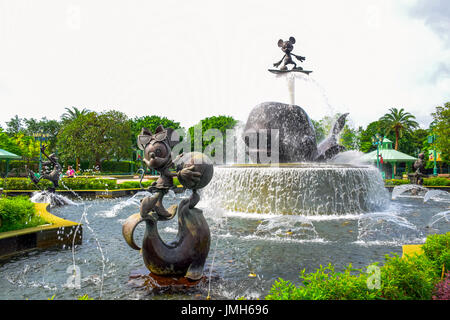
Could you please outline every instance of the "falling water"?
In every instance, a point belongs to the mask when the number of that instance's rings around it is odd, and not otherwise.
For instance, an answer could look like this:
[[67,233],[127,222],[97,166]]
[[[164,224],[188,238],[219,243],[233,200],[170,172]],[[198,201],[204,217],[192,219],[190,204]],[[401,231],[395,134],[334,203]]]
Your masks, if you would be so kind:
[[428,202],[430,199],[434,199],[439,201],[450,202],[450,193],[446,191],[440,190],[429,190],[424,196],[424,203]]
[[389,201],[388,191],[384,188],[383,179],[375,167],[359,167],[325,164],[307,164],[303,163],[290,167],[264,167],[260,166],[244,167],[234,166],[216,167],[214,177],[210,183],[202,192],[202,196],[206,199],[213,199],[223,208],[233,211],[254,213],[300,215],[320,215],[361,213],[381,210],[387,206]]
[[399,196],[408,192],[415,196],[421,195],[425,194],[428,190],[426,188],[416,184],[407,184],[403,185],[395,186],[393,190],[392,191],[392,197],[391,195],[392,200],[394,200]]
[[76,205],[76,203],[66,197],[59,194],[54,193],[46,191],[41,191],[37,192],[34,192],[29,200],[34,203],[49,203],[51,207],[65,205]]
[[290,74],[286,77],[287,81],[288,91],[289,91],[290,103],[291,105],[295,105],[295,75],[291,74]]
[[430,221],[427,226],[428,227],[430,228],[433,227],[436,223],[440,222],[449,223],[450,221],[450,210],[442,212],[436,214],[432,217],[431,217]]

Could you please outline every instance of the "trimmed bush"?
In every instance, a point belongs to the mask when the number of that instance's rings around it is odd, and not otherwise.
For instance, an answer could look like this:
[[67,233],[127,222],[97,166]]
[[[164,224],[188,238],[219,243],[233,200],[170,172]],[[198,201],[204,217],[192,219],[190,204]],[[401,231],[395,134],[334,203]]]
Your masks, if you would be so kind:
[[3,232],[32,227],[48,223],[45,220],[35,214],[35,207],[33,203],[26,197],[14,197],[12,198],[4,197],[0,199],[0,219],[1,221],[0,232]]
[[117,181],[114,179],[103,179],[91,178],[78,177],[74,178],[62,178],[59,183],[59,187],[58,190],[65,190],[69,189],[74,190],[106,190],[104,189],[112,190],[117,188]]
[[[9,178],[5,179],[0,179],[0,185],[6,190],[35,190],[37,189],[34,183],[28,178]],[[38,185],[42,188],[40,189],[45,189],[53,185],[49,180],[42,179]]]
[[124,173],[129,173],[131,172],[133,167],[134,161],[108,161],[106,160],[102,162],[102,172]]
[[[106,190],[104,189],[112,190],[117,188],[117,181],[114,179],[104,179],[90,178],[79,177],[75,178],[63,178],[59,181],[59,185],[58,190],[65,190],[69,189],[74,190]],[[8,178],[6,179],[0,179],[0,185],[6,190],[37,190],[35,184],[28,178]],[[53,183],[45,179],[41,179],[38,185],[42,189],[46,189],[49,187],[53,186]]]
[[410,184],[411,182],[409,180],[397,179],[389,179],[385,180],[385,185],[390,186],[394,186],[406,184]]
[[[139,181],[125,181],[125,182],[118,184],[117,187],[119,189],[127,189],[140,188],[140,186]],[[143,181],[141,185],[145,188],[151,187],[150,186],[155,180],[150,180],[146,181]],[[176,186],[180,185],[180,184],[177,178],[174,178],[173,180],[174,186]]]
[[450,179],[441,177],[435,177],[431,178],[424,178],[423,181],[423,185],[426,186],[450,186]]

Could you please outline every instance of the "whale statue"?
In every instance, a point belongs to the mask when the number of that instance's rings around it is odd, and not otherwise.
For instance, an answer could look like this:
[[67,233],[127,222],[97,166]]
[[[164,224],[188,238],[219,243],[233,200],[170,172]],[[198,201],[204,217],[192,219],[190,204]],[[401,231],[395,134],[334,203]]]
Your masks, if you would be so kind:
[[[280,163],[284,163],[308,161],[324,161],[333,157],[338,153],[344,150],[343,146],[339,145],[337,137],[345,125],[345,120],[348,114],[341,115],[335,123],[333,128],[329,137],[317,146],[315,129],[307,113],[300,106],[276,102],[263,102],[254,107],[251,111],[249,115],[244,129],[243,138],[249,149],[249,155],[255,163],[260,163],[260,154],[269,154],[274,151],[270,149],[274,144],[269,133],[273,129],[278,130],[278,155]],[[256,135],[256,139],[252,143],[249,142],[251,137]],[[267,138],[261,140],[261,134],[267,135]]]

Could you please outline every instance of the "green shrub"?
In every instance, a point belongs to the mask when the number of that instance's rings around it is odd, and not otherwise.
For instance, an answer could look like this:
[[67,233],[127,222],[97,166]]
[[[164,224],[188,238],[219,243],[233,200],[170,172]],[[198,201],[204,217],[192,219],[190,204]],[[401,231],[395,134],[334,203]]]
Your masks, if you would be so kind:
[[425,256],[434,264],[435,270],[435,274],[440,277],[448,271],[450,270],[450,231],[445,234],[439,235],[440,234],[431,235],[427,237],[427,241],[422,246],[423,251]]
[[[124,182],[119,184],[116,186],[120,189],[125,189],[140,188],[140,186],[139,181],[126,181]],[[155,180],[150,180],[146,181],[142,181],[142,187],[144,188],[148,188]],[[173,180],[174,186],[176,186],[180,185],[180,184],[177,178],[174,178]]]
[[[304,269],[301,271],[300,276],[303,286],[297,287],[289,281],[286,281],[280,278],[272,287],[269,294],[265,299],[272,300],[372,300],[380,297],[380,292],[377,290],[370,290],[367,285],[368,274],[359,269],[353,269],[350,263],[346,268],[343,273],[334,271],[334,266],[330,264],[326,267],[320,266],[316,272],[307,274]],[[354,276],[352,272],[358,272]]]
[[450,179],[441,177],[435,177],[431,178],[424,178],[423,181],[423,185],[426,186],[450,186]]
[[33,203],[26,197],[14,197],[12,198],[4,197],[0,199],[0,217],[1,221],[0,232],[4,232],[14,230],[38,226],[46,223],[47,222],[35,214],[35,207]]
[[370,299],[413,300],[431,299],[436,285],[441,279],[442,272],[447,270],[450,263],[450,232],[442,235],[430,235],[423,246],[424,254],[408,256],[401,259],[397,254],[392,256],[386,255],[386,260],[384,265],[380,267],[380,287],[371,289],[368,288],[369,274],[361,269],[353,269],[350,264],[343,273],[335,271],[334,267],[330,264],[325,268],[321,266],[316,272],[306,274],[304,269],[300,275],[301,285],[297,286],[291,282],[279,278],[273,285],[266,299],[284,300],[307,299],[322,299],[326,300],[349,299],[361,300]]
[[117,188],[117,181],[114,179],[101,179],[93,178],[78,177],[74,178],[61,178],[59,185],[60,185],[58,189],[63,190],[69,189],[72,190],[106,190],[104,189],[112,190]]
[[[5,190],[36,190],[37,188],[33,182],[28,178],[9,178],[5,179],[1,179],[0,183]],[[45,189],[53,185],[49,180],[42,179],[38,184],[41,189]]]
[[126,181],[118,185],[118,188],[121,189],[127,189],[140,188],[140,186],[139,181]]
[[106,160],[102,162],[102,172],[124,173],[130,173],[132,170],[134,163],[134,161],[124,161]]
[[400,258],[397,254],[392,257],[386,255],[386,263],[381,269],[381,290],[383,298],[394,300],[427,300],[431,299],[434,287],[439,279],[435,277],[434,267],[432,262],[425,256],[416,254],[405,259]]
[[409,180],[397,179],[386,179],[385,181],[385,185],[394,185],[394,186],[406,184],[410,184],[411,182]]
[[[78,177],[74,178],[63,178],[59,181],[59,185],[58,190],[64,190],[68,189],[75,190],[92,190],[96,189],[105,190],[105,189],[112,190],[117,188],[117,181],[114,179],[101,179],[93,178]],[[9,178],[5,179],[1,179],[0,183],[5,190],[36,190],[38,189],[34,183],[28,178]],[[53,186],[52,182],[43,178],[37,185],[42,189],[46,189]]]

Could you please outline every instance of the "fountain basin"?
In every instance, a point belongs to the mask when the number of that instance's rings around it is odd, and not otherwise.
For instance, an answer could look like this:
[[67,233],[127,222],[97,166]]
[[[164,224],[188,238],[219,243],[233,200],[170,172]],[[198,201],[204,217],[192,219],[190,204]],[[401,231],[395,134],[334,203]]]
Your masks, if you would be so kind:
[[297,215],[327,215],[334,214],[338,215],[379,211],[385,209],[389,202],[389,195],[384,186],[383,180],[376,168],[368,166],[358,166],[343,164],[315,163],[284,163],[275,165],[265,164],[251,164],[224,166],[216,167],[214,177],[210,183],[202,192],[202,196],[206,199],[212,199],[224,209],[240,212]]
[[0,234],[0,259],[4,259],[16,254],[36,249],[41,249],[45,248],[78,245],[82,243],[82,225],[50,214],[47,210],[48,203],[35,203],[36,213],[49,223],[48,224],[30,228],[4,232]]

